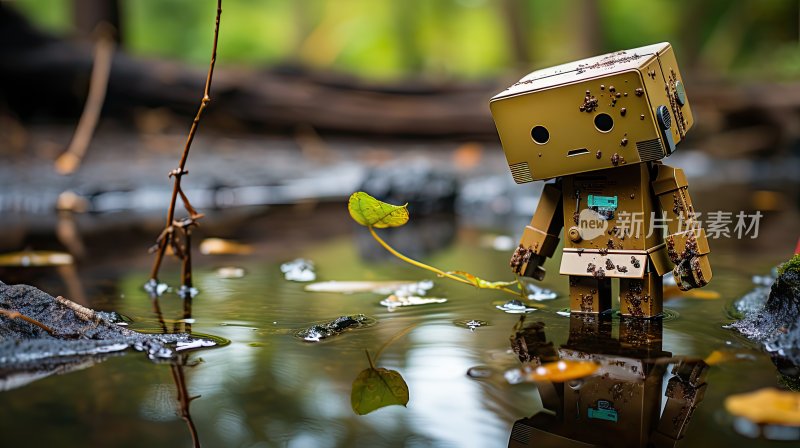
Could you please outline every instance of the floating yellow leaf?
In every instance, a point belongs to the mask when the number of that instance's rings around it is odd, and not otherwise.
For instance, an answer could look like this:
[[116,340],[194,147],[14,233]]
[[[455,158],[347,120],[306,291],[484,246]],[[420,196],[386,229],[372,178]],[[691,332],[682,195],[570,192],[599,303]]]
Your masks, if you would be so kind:
[[217,238],[205,238],[200,245],[200,252],[206,255],[244,255],[251,254],[253,250],[252,246],[225,239]]
[[750,360],[754,360],[755,358],[754,354],[733,351],[729,350],[722,351],[720,350],[715,350],[703,361],[710,366],[737,361]]
[[364,192],[356,192],[350,196],[348,204],[348,209],[351,216],[355,221],[364,226],[377,228],[398,227],[404,225],[409,219],[407,204],[400,206],[390,204],[380,201]]
[[724,404],[729,413],[746,419],[758,424],[774,424],[790,426],[800,426],[800,392],[784,391],[772,388],[765,388],[750,393],[738,394],[727,397]]
[[677,297],[704,300],[713,300],[718,299],[722,296],[717,291],[709,290],[693,289],[686,291],[682,291],[676,286],[671,285],[667,286],[664,286],[663,291],[664,298],[667,299]]
[[70,254],[62,252],[46,251],[24,251],[22,252],[7,253],[0,255],[0,266],[13,267],[34,267],[55,266],[70,265],[74,263],[74,259]]

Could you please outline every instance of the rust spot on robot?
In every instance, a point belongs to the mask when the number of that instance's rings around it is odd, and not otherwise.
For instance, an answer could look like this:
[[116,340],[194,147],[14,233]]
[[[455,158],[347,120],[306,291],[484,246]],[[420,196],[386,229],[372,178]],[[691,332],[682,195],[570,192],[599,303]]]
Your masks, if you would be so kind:
[[581,302],[580,303],[581,312],[588,313],[593,312],[593,305],[594,299],[591,294],[581,294],[580,297]]
[[591,95],[590,91],[586,90],[586,95],[583,102],[579,107],[579,112],[585,112],[590,113],[594,111],[598,105],[598,99]]
[[597,159],[601,159],[602,155],[602,153],[599,149],[596,153],[596,157]]
[[609,91],[613,93],[614,92],[616,91],[615,87],[612,85],[610,86],[609,87]]
[[635,91],[635,93],[637,97],[641,97],[644,93],[643,89],[641,88],[636,88]]
[[513,254],[509,264],[509,265],[514,273],[522,275],[522,270],[529,261],[533,253],[532,249],[530,247],[526,249],[523,245],[520,244]]
[[640,115],[640,120],[644,120],[645,119],[645,115],[643,114]]
[[620,111],[620,115],[624,117],[626,115],[627,109],[625,108],[621,108]]
[[603,84],[600,85],[600,90],[605,90],[605,85]]
[[639,260],[634,256],[631,256],[631,264],[632,264],[634,268],[640,268],[641,265]]
[[620,142],[621,146],[625,147],[628,143],[628,139],[625,137],[623,137]]
[[605,277],[605,272],[602,268],[598,268],[597,266],[592,263],[589,263],[587,267],[587,273],[591,273],[595,278],[601,279]]

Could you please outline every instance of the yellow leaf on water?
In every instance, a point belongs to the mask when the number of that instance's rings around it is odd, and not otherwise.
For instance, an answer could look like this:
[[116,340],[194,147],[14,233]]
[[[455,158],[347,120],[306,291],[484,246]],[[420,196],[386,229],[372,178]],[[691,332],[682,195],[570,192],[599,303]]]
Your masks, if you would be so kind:
[[3,254],[0,254],[0,266],[11,267],[34,267],[55,266],[70,265],[74,263],[72,255],[63,252],[47,251],[23,251]]
[[409,219],[407,204],[400,206],[390,204],[380,201],[364,192],[356,192],[351,195],[348,202],[348,209],[351,216],[355,221],[364,226],[378,228],[398,227],[404,225]]
[[800,426],[800,392],[784,391],[772,388],[765,388],[749,393],[731,395],[725,399],[725,407],[729,413],[749,420],[758,424],[774,424],[790,426]]
[[253,250],[252,246],[230,240],[218,238],[205,238],[200,245],[200,252],[206,255],[244,255],[251,254]]
[[739,361],[751,361],[755,359],[754,355],[750,353],[740,352],[729,350],[715,350],[703,361],[710,366]]
[[664,286],[663,291],[664,298],[667,299],[675,297],[688,298],[702,300],[715,300],[720,298],[721,296],[717,291],[709,290],[693,289],[686,291],[681,290],[676,286],[670,285],[668,286]]

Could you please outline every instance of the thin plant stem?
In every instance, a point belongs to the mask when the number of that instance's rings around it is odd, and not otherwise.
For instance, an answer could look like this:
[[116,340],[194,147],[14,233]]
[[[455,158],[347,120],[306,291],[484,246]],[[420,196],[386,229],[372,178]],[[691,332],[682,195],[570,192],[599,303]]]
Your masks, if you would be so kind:
[[13,311],[0,309],[0,315],[4,315],[10,319],[19,319],[29,323],[33,325],[37,326],[47,332],[51,335],[55,335],[55,331],[51,328],[44,324],[17,311]]
[[[211,57],[202,99],[196,115],[192,123],[179,164],[178,168],[170,173],[174,178],[173,189],[166,219],[166,228],[171,228],[173,224],[175,212],[175,208],[178,196],[181,191],[181,180],[182,176],[189,173],[184,169],[186,164],[192,143],[196,134],[202,115],[211,100],[210,91],[216,59],[219,33],[220,19],[222,11],[222,0],[217,0],[217,6],[212,51]],[[168,244],[167,239],[175,236],[170,232],[159,243],[150,277],[151,281],[157,282],[158,273]],[[187,251],[191,249],[187,247]]]
[[365,353],[369,363],[371,369],[375,370],[376,368],[374,364],[373,360],[370,355],[368,350],[366,349],[365,348]]
[[388,347],[399,339],[406,335],[415,328],[419,325],[415,323],[400,331],[394,335],[381,346],[376,352],[374,357],[374,361],[377,362],[387,347]]
[[442,277],[445,277],[455,281],[482,289],[492,289],[502,291],[515,296],[520,297],[521,293],[505,287],[485,288],[470,281],[410,258],[398,252],[382,239],[377,234],[372,226],[367,226],[373,238],[382,246],[393,255],[402,260],[412,265],[432,272]]

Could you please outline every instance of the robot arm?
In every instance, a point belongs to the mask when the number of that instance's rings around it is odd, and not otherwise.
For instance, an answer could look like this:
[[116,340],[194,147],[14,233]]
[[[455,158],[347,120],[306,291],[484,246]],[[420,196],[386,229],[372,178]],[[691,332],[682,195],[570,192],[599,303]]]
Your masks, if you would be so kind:
[[668,254],[672,262],[676,265],[673,271],[677,285],[682,291],[704,286],[711,280],[712,274],[707,254],[710,252],[705,232],[697,223],[691,199],[688,192],[688,183],[682,170],[657,163],[653,168],[655,172],[653,176],[652,188],[659,201],[661,209],[665,211],[668,218],[668,224],[669,234],[666,239]]
[[673,376],[668,382],[666,393],[666,404],[655,431],[651,432],[650,445],[658,448],[673,448],[683,436],[690,421],[693,413],[696,408],[703,399],[707,386],[705,380],[709,367],[704,361],[682,361],[673,368]]
[[542,266],[546,257],[552,257],[559,243],[559,234],[563,226],[562,197],[561,184],[558,182],[554,184],[546,184],[537,207],[530,224],[525,228],[521,240],[510,261],[510,267],[515,274],[542,280],[545,274],[545,270]]

